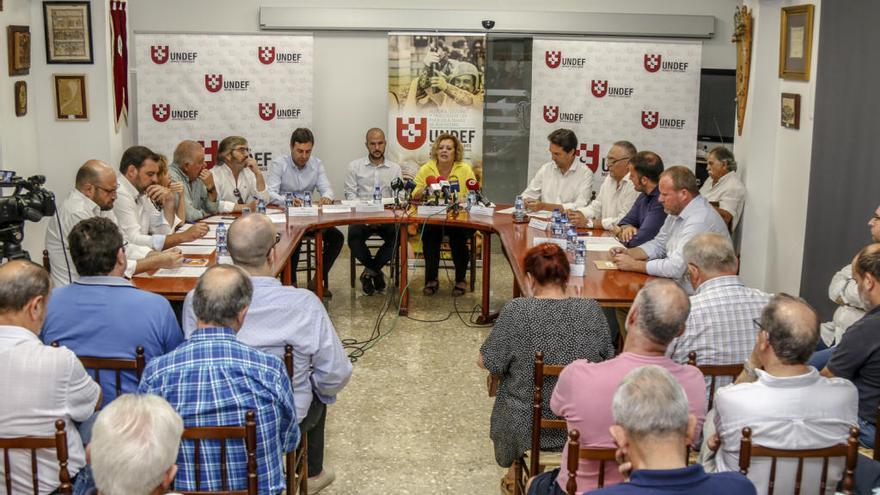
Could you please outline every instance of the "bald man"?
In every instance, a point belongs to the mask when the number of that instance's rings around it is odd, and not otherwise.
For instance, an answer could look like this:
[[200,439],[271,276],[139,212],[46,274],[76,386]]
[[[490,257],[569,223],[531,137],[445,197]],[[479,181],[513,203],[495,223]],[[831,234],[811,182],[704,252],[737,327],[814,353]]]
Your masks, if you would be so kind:
[[[378,184],[383,198],[390,198],[393,194],[389,184],[395,179],[403,176],[399,165],[385,159],[385,150],[386,144],[384,132],[378,128],[372,128],[366,133],[365,145],[368,152],[367,156],[350,162],[345,182],[345,196],[347,200],[367,199],[372,200],[375,188]],[[350,225],[348,231],[348,244],[352,253],[365,268],[360,277],[363,292],[367,295],[384,290],[386,285],[382,269],[393,257],[396,244],[396,232],[394,224],[378,224],[374,225]],[[378,235],[383,239],[383,243],[374,257],[366,244],[367,239],[373,235]]]
[[219,211],[218,196],[214,181],[213,176],[206,168],[204,147],[196,141],[184,140],[176,147],[173,156],[173,162],[169,169],[169,173],[172,179],[184,184],[184,196],[180,199],[186,201],[186,222],[193,222],[215,214]]
[[[69,284],[77,279],[77,272],[71,257],[67,237],[75,225],[85,219],[96,217],[106,218],[119,225],[113,210],[119,184],[114,169],[100,160],[93,159],[84,163],[77,172],[74,189],[58,210],[58,215],[50,220],[46,233],[45,244],[49,254],[52,279],[56,288]],[[127,263],[124,275],[129,278],[134,274],[153,270],[159,268],[171,268],[179,265],[183,255],[176,249],[158,253],[146,247],[132,244],[125,247]]]

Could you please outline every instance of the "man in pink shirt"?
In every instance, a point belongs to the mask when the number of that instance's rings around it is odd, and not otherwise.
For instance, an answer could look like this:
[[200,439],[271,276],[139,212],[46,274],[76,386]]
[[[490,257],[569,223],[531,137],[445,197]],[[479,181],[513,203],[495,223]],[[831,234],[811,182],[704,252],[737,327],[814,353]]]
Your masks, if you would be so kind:
[[[678,364],[665,356],[666,348],[673,339],[683,333],[691,304],[684,290],[671,280],[659,279],[647,283],[636,297],[626,319],[627,334],[622,355],[600,363],[577,360],[566,366],[559,378],[551,399],[551,408],[554,413],[566,419],[569,430],[578,429],[582,446],[617,448],[609,429],[614,423],[612,412],[612,400],[620,382],[631,370],[647,365],[657,365],[669,371],[683,387],[688,398],[689,412],[697,418],[696,437],[698,438],[706,412],[706,402],[704,376],[696,367]],[[528,491],[529,495],[563,495],[568,472],[564,465],[561,469],[542,474],[532,480]],[[581,494],[595,489],[598,484],[598,462],[581,461],[577,474],[577,493]],[[616,466],[605,465],[605,486],[620,483],[622,478]],[[562,459],[568,458],[564,449]]]

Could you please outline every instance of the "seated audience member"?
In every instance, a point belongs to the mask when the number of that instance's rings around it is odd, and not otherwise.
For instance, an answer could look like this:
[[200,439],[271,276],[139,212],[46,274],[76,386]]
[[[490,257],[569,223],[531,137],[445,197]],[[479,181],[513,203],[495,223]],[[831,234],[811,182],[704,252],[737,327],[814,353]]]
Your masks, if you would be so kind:
[[[817,313],[804,301],[786,294],[778,294],[772,298],[757,323],[759,330],[754,349],[735,385],[718,390],[715,398],[714,435],[706,428],[707,446],[711,449],[719,449],[715,458],[717,471],[738,471],[739,467],[741,431],[745,427],[752,428],[752,443],[770,448],[791,449],[817,449],[847,442],[850,427],[856,425],[858,401],[856,388],[848,380],[824,377],[806,363],[819,338]],[[798,460],[782,458],[776,466],[775,485],[777,493],[793,493]],[[770,465],[770,459],[752,457],[748,475],[758,488],[758,493],[767,493]],[[805,463],[801,494],[816,494],[818,490],[823,461],[815,459]],[[836,458],[830,461],[827,494],[831,494],[842,474],[843,459]]]
[[173,162],[169,170],[172,179],[184,185],[184,194],[177,200],[186,202],[186,222],[194,222],[218,213],[218,196],[213,177],[210,171],[206,170],[204,147],[196,141],[186,140],[178,144],[173,155]]
[[[198,224],[187,230],[179,233],[171,233],[171,227],[175,222],[175,195],[167,188],[159,184],[158,178],[160,157],[148,148],[141,146],[132,146],[123,153],[119,167],[117,198],[113,206],[113,210],[118,220],[119,227],[126,241],[158,251],[203,237],[208,231],[207,224]],[[162,211],[162,219],[153,218],[153,211]],[[153,228],[154,223],[159,225]]]
[[707,157],[707,168],[709,177],[699,191],[713,206],[728,226],[731,233],[735,230],[741,217],[745,201],[746,189],[736,172],[737,166],[733,153],[727,148],[719,145],[711,150]]
[[660,191],[659,200],[668,215],[656,237],[636,248],[612,248],[611,252],[619,270],[646,273],[653,276],[670,278],[679,282],[688,293],[692,292],[690,281],[685,278],[687,265],[682,255],[683,246],[695,235],[705,232],[717,232],[729,237],[728,230],[720,216],[698,192],[695,174],[690,170],[681,166],[674,166],[663,172],[658,187]]
[[[566,365],[577,359],[598,362],[614,357],[614,349],[606,321],[597,302],[592,299],[567,297],[566,292],[570,269],[565,251],[555,244],[541,244],[530,249],[525,257],[524,268],[532,297],[514,299],[506,303],[489,335],[480,350],[478,364],[500,380],[491,418],[490,436],[494,442],[496,462],[503,467],[509,467],[530,448],[535,351],[543,351],[545,364]],[[561,450],[566,440],[565,430],[544,430],[541,439],[541,450]],[[556,379],[548,376],[543,389],[543,417],[552,417],[549,407],[549,401]],[[514,478],[512,468],[501,484],[512,490]]]
[[867,447],[874,448],[877,408],[880,401],[880,341],[877,337],[880,326],[880,242],[864,247],[855,258],[852,265],[853,278],[867,311],[863,317],[851,325],[835,348],[827,365],[822,371],[823,376],[845,378],[853,382],[858,391],[858,424],[860,431],[860,442]]
[[[123,275],[126,264],[122,236],[115,224],[104,218],[91,218],[76,224],[68,238],[73,262],[80,276],[76,282],[54,291],[48,305],[47,315],[41,334],[42,341],[47,344],[55,342],[68,348],[78,356],[123,359],[135,359],[137,346],[143,346],[147,361],[172,351],[183,341],[183,335],[167,298],[135,288]],[[116,379],[113,371],[101,371],[101,382],[105,405],[116,398]],[[138,379],[133,371],[124,371],[121,376],[121,391],[128,393],[137,391]]]
[[557,129],[548,136],[550,154],[552,160],[541,166],[522,194],[526,206],[532,210],[552,209],[571,210],[587,206],[590,202],[592,193],[593,173],[583,162],[575,160],[578,143],[578,139],[574,132],[568,129]]
[[[348,226],[348,244],[352,255],[363,264],[364,270],[359,277],[363,291],[367,296],[386,288],[386,282],[382,270],[392,259],[397,245],[396,238],[397,229],[395,224],[356,224]],[[373,197],[375,187],[378,185],[384,198],[392,197],[391,182],[402,177],[402,173],[399,165],[386,159],[385,154],[386,142],[384,132],[377,128],[371,128],[366,135],[366,147],[369,155],[350,162],[345,182],[345,196],[347,200],[354,200]],[[367,239],[374,234],[381,237],[382,243],[374,257],[366,244]]]
[[[257,440],[258,489],[260,493],[277,494],[286,488],[282,461],[284,453],[293,451],[300,440],[292,389],[283,362],[278,358],[236,341],[235,335],[240,329],[252,299],[253,286],[246,272],[233,265],[214,265],[200,277],[193,294],[192,303],[198,326],[188,340],[175,350],[148,363],[139,387],[139,392],[158,395],[166,399],[182,417],[186,427],[207,426],[244,426],[246,411],[254,411],[256,416]],[[221,473],[219,467],[219,446],[202,445],[199,472],[193,462],[193,443],[184,441],[178,460],[179,469],[175,485],[178,490],[195,491],[195,476],[200,472],[201,490],[214,491],[221,489]],[[247,486],[246,457],[245,447],[240,441],[227,445],[227,454],[233,461],[227,466],[230,489],[241,490]]]
[[[113,206],[117,196],[118,184],[116,174],[110,166],[98,160],[89,160],[79,168],[75,181],[75,188],[58,209],[56,217],[50,218],[46,233],[45,243],[49,256],[53,285],[58,288],[76,280],[78,275],[70,256],[67,237],[74,226],[83,220],[95,217],[107,218],[118,225]],[[125,276],[129,277],[133,274],[151,271],[160,268],[171,268],[179,265],[183,255],[175,249],[159,253],[142,246],[127,245]]]
[[162,203],[158,207],[153,201],[145,201],[145,208],[149,211],[150,223],[149,233],[167,235],[173,233],[179,226],[183,224],[186,217],[186,206],[185,201],[180,201],[184,194],[184,188],[182,183],[171,180],[167,160],[164,155],[158,154],[158,171],[157,176],[158,184],[171,191],[170,209],[171,215]]
[[[282,156],[273,161],[268,170],[267,185],[272,202],[279,205],[285,205],[285,193],[293,193],[295,197],[293,201],[296,206],[304,204],[302,198],[306,196],[310,197],[315,189],[320,194],[319,205],[333,204],[335,197],[323,163],[320,159],[312,155],[315,139],[311,130],[307,128],[297,128],[291,133],[290,144],[291,154]],[[324,281],[328,280],[329,273],[344,244],[344,236],[338,228],[330,227],[321,230],[323,239],[323,271]],[[295,250],[291,259],[293,266],[298,266],[301,244]],[[316,290],[315,279],[308,281],[309,290]],[[323,297],[332,298],[332,293],[325,289]]]
[[[455,284],[452,291],[454,297],[463,295],[467,288],[466,277],[471,255],[466,242],[474,236],[474,229],[444,225],[424,225],[421,236],[425,266],[425,285],[422,293],[427,296],[433,296],[439,289],[439,269],[441,245],[444,235],[448,236],[453,263]],[[444,133],[436,137],[431,149],[431,159],[421,166],[414,180],[416,186],[412,196],[414,200],[420,200],[426,196],[427,178],[445,177],[451,183],[457,181],[460,185],[475,177],[472,167],[464,158],[463,146],[460,141],[454,134]]]
[[687,465],[687,447],[695,438],[696,418],[688,412],[687,395],[670,371],[655,365],[649,365],[635,369],[626,375],[614,395],[612,405],[614,423],[611,427],[611,433],[618,447],[618,456],[623,462],[620,468],[630,475],[625,483],[590,492],[597,495],[662,494],[689,495],[756,495],[755,487],[744,475],[732,472],[707,474],[701,464]]
[[[684,387],[689,405],[688,410],[696,419],[694,438],[698,438],[706,411],[706,395],[703,375],[696,367],[678,364],[664,356],[671,340],[683,333],[689,309],[689,301],[686,293],[673,282],[666,280],[655,280],[647,283],[637,295],[626,319],[627,334],[622,355],[597,364],[578,359],[565,367],[553,392],[550,405],[553,412],[566,419],[569,429],[579,429],[581,446],[589,447],[612,448],[616,446],[608,428],[614,423],[612,416],[612,398],[618,386],[627,373],[642,366],[654,364],[669,370],[679,383]],[[569,471],[564,466],[540,475],[532,481],[529,495],[563,494]],[[578,494],[594,489],[597,485],[599,463],[594,461],[581,461],[577,473]],[[616,467],[605,466],[605,486],[621,482],[622,478]],[[567,447],[563,450],[562,459],[567,459]]]
[[[353,370],[325,308],[314,294],[304,289],[281,285],[280,281],[274,277],[273,262],[275,256],[276,228],[266,215],[252,214],[240,218],[233,222],[228,232],[228,247],[235,265],[249,273],[254,289],[254,296],[242,326],[235,338],[240,342],[283,358],[285,344],[291,344],[294,350],[293,394],[301,433],[308,436],[308,449],[309,489],[312,493],[333,481],[335,474],[323,466],[324,444],[324,433],[327,405],[335,402],[337,394],[347,383]],[[193,311],[194,292],[190,292],[184,303],[183,316],[185,331],[189,337],[196,331],[197,319]]]
[[155,395],[124,394],[111,404],[102,409],[93,426],[91,442],[87,448],[88,457],[97,490],[92,495],[156,495],[167,493],[175,477],[177,470],[176,461],[184,426],[182,419],[164,399]]
[[247,207],[255,212],[258,200],[263,200],[266,205],[271,201],[264,177],[256,161],[253,157],[247,141],[243,136],[230,136],[223,139],[218,146],[217,157],[217,162],[211,171],[216,187],[219,201],[219,209],[220,213],[238,212]]
[[[73,477],[86,465],[82,441],[74,422],[84,422],[92,416],[101,398],[101,389],[89,376],[78,359],[70,350],[43,345],[39,339],[50,291],[50,278],[44,269],[28,261],[14,260],[0,266],[0,389],[2,396],[0,403],[0,439],[28,436],[53,437],[55,433],[55,420],[65,420],[68,449],[68,471]],[[37,449],[36,462],[39,475],[38,487],[33,486],[30,455],[10,451],[7,462],[0,463],[0,481],[5,478],[7,466],[11,473],[11,494],[28,493],[49,494],[59,487],[59,466],[54,449]]]
[[[690,297],[691,307],[684,334],[673,341],[667,350],[667,356],[679,363],[687,363],[689,352],[695,351],[698,365],[721,365],[741,363],[750,357],[755,341],[754,319],[759,318],[771,296],[759,290],[746,287],[737,275],[738,261],[729,237],[716,233],[704,233],[695,236],[684,245],[683,254],[692,286],[696,288],[695,294]],[[715,388],[731,383],[731,377],[718,377]]]
[[618,141],[611,147],[604,162],[608,169],[608,175],[603,182],[596,198],[588,206],[568,211],[570,221],[580,228],[592,228],[608,230],[612,230],[618,223],[631,209],[639,194],[634,187],[629,172],[630,159],[636,155],[637,151],[634,145],[628,141]]
[[609,230],[628,248],[637,247],[654,238],[662,227],[667,215],[658,199],[659,195],[658,183],[664,170],[664,165],[660,156],[650,151],[642,151],[631,157],[629,161],[629,176],[635,190],[640,193],[628,212],[616,225],[612,225]]

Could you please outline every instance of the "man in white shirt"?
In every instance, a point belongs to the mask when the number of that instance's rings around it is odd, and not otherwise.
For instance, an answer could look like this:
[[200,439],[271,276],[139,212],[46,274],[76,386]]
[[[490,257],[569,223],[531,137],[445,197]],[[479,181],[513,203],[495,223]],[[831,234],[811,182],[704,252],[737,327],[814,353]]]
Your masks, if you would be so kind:
[[113,210],[118,220],[118,225],[128,243],[142,246],[158,251],[203,237],[208,231],[207,224],[197,224],[182,232],[169,234],[151,233],[152,215],[153,209],[147,207],[147,203],[151,201],[156,205],[162,205],[164,225],[174,223],[175,198],[169,189],[158,184],[159,161],[160,157],[148,148],[143,146],[131,146],[124,152],[120,161],[117,198],[113,206]]
[[542,165],[522,194],[527,207],[532,210],[554,209],[567,210],[577,209],[586,206],[590,201],[592,193],[592,185],[593,175],[592,171],[579,161],[575,161],[578,139],[574,132],[568,129],[557,129],[548,136],[549,146],[552,161]]
[[[786,294],[779,294],[773,297],[756,323],[758,334],[753,351],[735,385],[717,390],[715,401],[714,434],[707,430],[705,435],[707,447],[716,452],[715,463],[718,471],[738,471],[741,432],[744,427],[752,428],[752,442],[769,448],[796,449],[817,449],[847,442],[850,427],[858,424],[858,394],[856,388],[848,379],[823,377],[807,362],[819,338],[818,318],[814,310],[803,300]],[[790,459],[777,461],[775,487],[777,493],[792,493],[798,461]],[[807,460],[803,465],[802,493],[817,493],[822,469],[822,459]],[[770,466],[769,458],[752,458],[748,475],[761,493],[766,493]],[[842,473],[843,459],[833,457],[829,464],[827,495],[833,493]]]
[[610,230],[629,212],[639,195],[634,186],[629,173],[629,167],[630,159],[638,153],[636,147],[628,141],[619,141],[614,143],[606,156],[605,163],[608,169],[608,175],[601,185],[598,195],[588,206],[568,211],[570,221],[580,228],[592,228]]
[[217,157],[217,163],[210,172],[213,177],[217,192],[220,213],[239,212],[245,207],[249,207],[252,211],[256,211],[257,202],[261,200],[266,204],[270,203],[270,198],[264,177],[256,161],[251,154],[247,140],[240,136],[230,136],[223,139],[218,146]]
[[[116,173],[110,166],[99,160],[89,160],[78,170],[75,181],[75,188],[58,209],[57,216],[49,221],[46,233],[45,244],[49,254],[51,273],[55,288],[66,285],[77,279],[77,273],[70,254],[67,237],[75,225],[85,219],[96,217],[107,218],[118,224],[113,208],[119,186]],[[125,276],[130,278],[133,274],[151,271],[160,268],[172,268],[180,265],[182,255],[176,248],[159,253],[142,246],[130,244],[125,249],[127,262]]]
[[663,225],[655,238],[638,247],[629,249],[617,247],[610,250],[619,270],[646,273],[653,276],[670,278],[677,281],[689,293],[693,292],[690,282],[685,276],[687,266],[682,254],[683,247],[693,236],[705,232],[717,232],[729,237],[728,229],[719,215],[699,193],[696,178],[692,171],[682,166],[674,166],[662,172],[659,184],[659,200],[668,215]]
[[[0,267],[0,389],[3,397],[0,401],[0,437],[7,438],[29,436],[52,437],[55,432],[55,420],[62,419],[66,424],[69,474],[76,475],[86,464],[82,440],[74,422],[83,422],[91,417],[100,401],[101,389],[90,377],[74,353],[67,349],[43,345],[38,336],[44,322],[50,289],[50,279],[45,270],[30,261],[13,260]],[[33,487],[30,455],[10,452],[9,463],[12,486],[11,493],[37,493],[45,495],[59,488],[58,463],[54,449],[38,449],[35,454],[39,478],[39,487]],[[0,463],[0,479],[4,479],[7,463]]]
[[707,157],[707,168],[709,177],[699,191],[713,206],[728,226],[730,231],[734,231],[741,217],[744,205],[746,190],[744,185],[736,173],[737,165],[732,152],[724,146],[717,146],[710,151]]
[[[344,192],[347,200],[372,199],[377,185],[383,198],[392,196],[390,185],[393,180],[403,176],[399,165],[385,159],[385,150],[386,144],[384,132],[377,128],[371,128],[366,135],[366,147],[369,155],[350,162],[346,178]],[[359,224],[348,226],[348,244],[352,253],[365,267],[360,276],[363,292],[367,295],[384,290],[386,285],[382,269],[393,258],[394,250],[397,245],[396,238],[397,231],[394,224],[376,224],[371,225]],[[371,235],[379,235],[383,242],[374,257],[365,243]]]

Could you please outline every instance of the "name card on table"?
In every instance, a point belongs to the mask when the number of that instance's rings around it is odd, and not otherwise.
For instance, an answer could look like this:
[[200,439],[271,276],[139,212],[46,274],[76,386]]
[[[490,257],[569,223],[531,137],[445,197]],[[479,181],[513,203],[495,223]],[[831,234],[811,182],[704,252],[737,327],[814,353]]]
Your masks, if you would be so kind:
[[567,248],[567,240],[565,239],[556,238],[538,237],[533,237],[533,246],[545,243],[550,243],[558,245],[561,249],[566,250]]
[[318,216],[318,208],[314,206],[309,207],[288,207],[288,216],[292,216],[296,217],[301,216]]
[[323,214],[330,214],[351,213],[351,207],[346,205],[323,205],[321,208]]
[[355,206],[356,212],[361,213],[372,213],[385,211],[383,205],[379,204],[374,204],[360,203]]
[[470,214],[473,215],[494,216],[494,208],[477,205],[472,205],[469,211]]
[[576,277],[583,277],[585,273],[585,264],[570,264],[570,275]]
[[534,228],[538,230],[544,231],[548,230],[549,222],[545,221],[532,217],[529,221],[528,228]]
[[420,216],[432,216],[441,214],[445,214],[449,206],[443,205],[436,206],[432,205],[419,205],[417,208],[417,214]]

